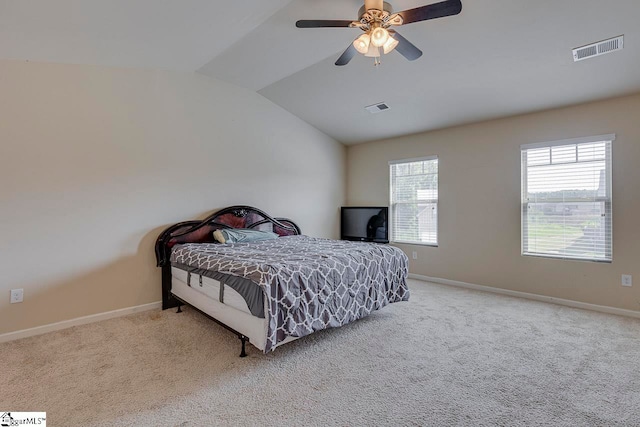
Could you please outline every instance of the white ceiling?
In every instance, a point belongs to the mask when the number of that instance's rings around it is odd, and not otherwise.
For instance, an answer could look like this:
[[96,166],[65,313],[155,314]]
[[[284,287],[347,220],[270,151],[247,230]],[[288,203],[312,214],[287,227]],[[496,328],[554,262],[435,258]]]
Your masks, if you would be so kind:
[[0,59],[19,59],[36,61],[128,67],[157,68],[184,71],[195,71],[246,35],[289,2],[289,0],[236,0],[223,2],[207,0],[0,0]]
[[[360,30],[339,28],[297,29],[294,24],[297,19],[355,19],[362,0],[239,0],[223,2],[206,0],[0,0],[0,59],[9,59],[197,71],[256,91],[341,142],[349,144],[435,129],[459,124],[551,108],[640,91],[640,26],[636,25],[640,14],[640,0],[464,0],[461,15],[399,27],[398,31],[425,52],[419,60],[410,62],[394,52],[382,58],[382,66],[374,67],[371,59],[358,55],[345,68],[332,65]],[[574,64],[570,49],[624,33],[625,50]],[[428,4],[434,0],[391,0],[396,11]],[[392,109],[372,116],[363,107],[384,100]]]

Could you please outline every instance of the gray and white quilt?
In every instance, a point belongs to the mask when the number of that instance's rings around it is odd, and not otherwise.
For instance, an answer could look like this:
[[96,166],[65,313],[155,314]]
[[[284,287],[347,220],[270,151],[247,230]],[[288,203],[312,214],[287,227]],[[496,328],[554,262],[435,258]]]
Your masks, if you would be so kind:
[[226,244],[186,244],[174,246],[171,257],[172,263],[218,272],[249,279],[261,287],[268,302],[268,324],[266,352],[271,351],[288,336],[301,337],[322,329],[341,326],[361,318],[390,303],[409,300],[409,290],[406,283],[408,272],[408,259],[400,249],[387,245],[324,239],[305,236],[289,236],[261,242]]

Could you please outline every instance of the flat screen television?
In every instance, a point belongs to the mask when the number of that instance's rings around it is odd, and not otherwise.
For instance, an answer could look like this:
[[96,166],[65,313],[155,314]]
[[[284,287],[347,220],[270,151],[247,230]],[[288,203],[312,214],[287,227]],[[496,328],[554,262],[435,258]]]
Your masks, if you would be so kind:
[[388,232],[388,207],[341,207],[341,239],[345,240],[375,242],[378,243],[389,243]]

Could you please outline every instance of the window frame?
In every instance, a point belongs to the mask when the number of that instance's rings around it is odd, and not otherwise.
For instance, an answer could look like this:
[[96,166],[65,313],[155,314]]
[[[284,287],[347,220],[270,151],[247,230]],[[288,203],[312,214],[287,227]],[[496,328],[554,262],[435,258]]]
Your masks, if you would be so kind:
[[[390,222],[389,239],[390,243],[399,244],[433,247],[439,247],[440,226],[439,215],[440,211],[439,206],[439,180],[440,164],[439,157],[436,155],[422,157],[388,161],[389,167],[389,224]],[[437,175],[438,179],[438,199],[425,199],[426,203],[433,203],[434,200],[437,207],[436,220],[436,236],[435,243],[431,242],[420,242],[414,241],[396,240],[395,235],[395,207],[399,204],[409,204],[407,203],[395,203],[393,195],[393,189],[392,168],[397,165],[402,164],[407,164],[427,161],[431,161],[436,160],[438,164],[438,171]]]
[[[613,142],[616,138],[615,134],[600,135],[561,140],[520,145],[521,181],[521,255],[526,256],[577,261],[603,263],[612,263],[613,259],[613,195],[612,180],[613,158]],[[575,145],[592,143],[603,142],[610,144],[607,150],[605,148],[605,177],[608,195],[604,197],[597,197],[593,200],[604,202],[605,212],[609,212],[609,221],[605,221],[605,250],[609,250],[605,254],[606,259],[599,259],[542,253],[537,253],[525,250],[525,234],[528,230],[527,216],[529,203],[526,197],[528,187],[527,177],[528,179],[526,159],[523,154],[529,150],[540,148],[549,148],[568,145]]]

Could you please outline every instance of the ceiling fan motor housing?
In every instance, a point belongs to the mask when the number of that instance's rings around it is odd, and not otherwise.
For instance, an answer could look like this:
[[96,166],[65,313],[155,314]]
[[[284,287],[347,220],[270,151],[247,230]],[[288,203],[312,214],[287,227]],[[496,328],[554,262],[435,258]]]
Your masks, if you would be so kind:
[[[365,5],[360,8],[358,14],[358,19],[361,19],[368,10],[380,10],[384,12],[388,12],[389,15],[393,13],[393,9],[391,4],[387,2],[379,2],[373,1],[375,2],[365,2]],[[380,4],[382,4],[382,8],[378,8]]]

